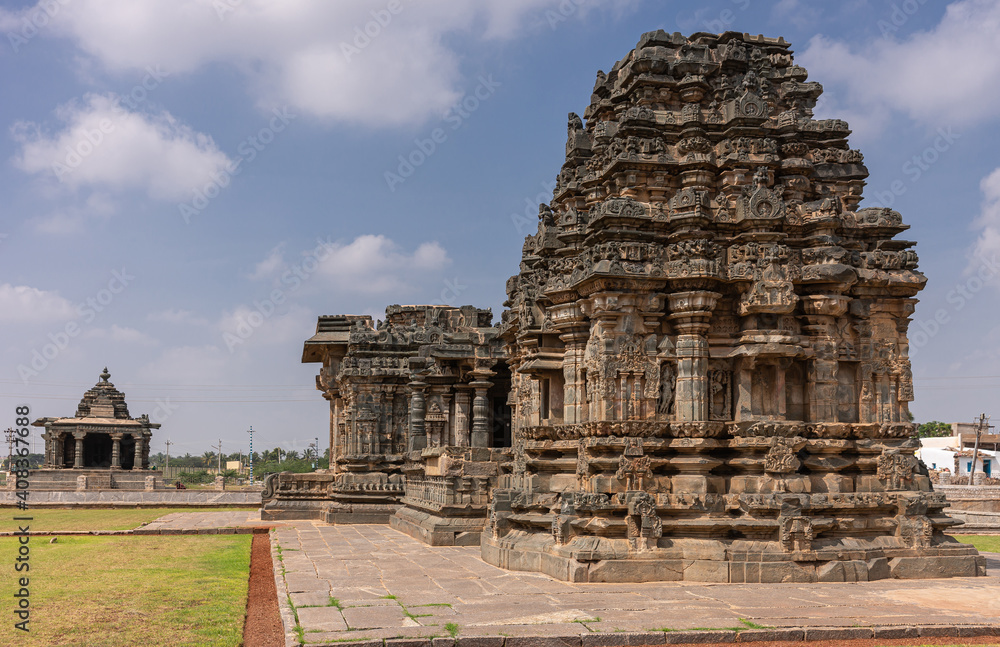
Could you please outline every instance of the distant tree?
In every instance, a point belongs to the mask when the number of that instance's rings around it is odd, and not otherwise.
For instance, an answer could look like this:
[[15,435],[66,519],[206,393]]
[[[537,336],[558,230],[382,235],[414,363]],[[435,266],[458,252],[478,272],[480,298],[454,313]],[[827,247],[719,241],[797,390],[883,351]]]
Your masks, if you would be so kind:
[[918,425],[917,432],[918,437],[926,438],[933,437],[944,437],[952,435],[952,427],[947,423],[939,421],[931,421]]

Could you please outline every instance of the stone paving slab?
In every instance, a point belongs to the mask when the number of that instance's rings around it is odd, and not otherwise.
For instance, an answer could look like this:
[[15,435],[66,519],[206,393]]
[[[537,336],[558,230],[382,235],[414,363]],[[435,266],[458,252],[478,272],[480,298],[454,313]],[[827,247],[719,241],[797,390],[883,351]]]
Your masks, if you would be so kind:
[[[962,632],[1000,632],[1000,555],[987,555],[988,577],[933,580],[886,580],[858,583],[784,584],[712,584],[684,583],[580,584],[557,581],[545,575],[504,571],[480,560],[478,547],[430,547],[384,525],[330,525],[309,521],[291,521],[271,532],[272,542],[282,561],[275,564],[280,599],[291,595],[308,645],[385,644],[396,638],[433,647],[443,644],[477,647],[475,640],[490,638],[482,645],[546,645],[607,646],[633,644],[675,644],[704,642],[710,637],[726,642],[746,642],[795,637],[811,640],[845,640],[857,636],[890,638],[927,636],[946,631],[957,637]],[[331,595],[341,607],[311,606],[305,603],[327,604]],[[286,626],[286,636],[294,636],[295,628]]]
[[135,530],[135,534],[175,534],[179,533],[216,534],[209,532],[214,530],[218,532],[229,529],[252,529],[256,527],[273,526],[284,522],[261,521],[259,511],[242,511],[221,510],[217,511],[198,511],[169,513]]

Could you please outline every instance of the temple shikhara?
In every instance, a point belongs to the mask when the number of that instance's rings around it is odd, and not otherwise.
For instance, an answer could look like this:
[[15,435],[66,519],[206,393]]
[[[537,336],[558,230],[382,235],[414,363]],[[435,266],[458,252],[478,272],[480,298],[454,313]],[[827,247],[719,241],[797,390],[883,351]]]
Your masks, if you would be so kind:
[[551,202],[540,206],[537,233],[525,240],[519,272],[507,282],[506,310],[494,328],[490,311],[442,306],[391,306],[377,327],[368,317],[322,317],[302,361],[323,362],[317,385],[331,404],[331,469],[311,475],[278,475],[265,488],[265,517],[302,514],[339,523],[384,521],[431,544],[479,544],[488,563],[574,581],[690,580],[719,582],[854,581],[986,574],[983,557],[944,534],[953,523],[913,451],[918,447],[907,407],[914,397],[906,331],[925,280],[898,211],[859,207],[868,174],[861,152],[849,148],[847,122],[812,116],[822,88],[797,65],[785,40],[737,33],[680,35],[647,32],[633,51],[598,78],[584,115],[569,114],[566,155]]
[[110,380],[111,375],[105,366],[96,385],[85,392],[73,417],[42,417],[33,422],[32,426],[44,428],[45,460],[42,469],[32,472],[32,487],[38,489],[153,489],[163,486],[160,471],[149,471],[150,442],[153,430],[160,428],[160,424],[151,422],[147,414],[132,419],[124,396]]

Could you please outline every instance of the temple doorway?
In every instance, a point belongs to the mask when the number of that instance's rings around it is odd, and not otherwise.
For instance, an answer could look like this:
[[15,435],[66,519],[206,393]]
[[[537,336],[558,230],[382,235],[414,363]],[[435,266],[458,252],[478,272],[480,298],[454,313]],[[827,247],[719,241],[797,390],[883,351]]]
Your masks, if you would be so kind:
[[110,468],[112,463],[112,449],[113,445],[111,437],[107,434],[89,434],[84,438],[83,449],[83,467],[88,468]]

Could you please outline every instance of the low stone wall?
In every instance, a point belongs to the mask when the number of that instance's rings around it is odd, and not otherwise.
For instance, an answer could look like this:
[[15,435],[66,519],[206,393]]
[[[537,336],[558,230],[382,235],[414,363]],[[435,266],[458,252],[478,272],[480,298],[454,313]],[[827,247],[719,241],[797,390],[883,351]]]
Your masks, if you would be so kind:
[[985,512],[1000,513],[1000,486],[978,486],[944,485],[934,485],[934,490],[945,494],[949,504],[953,510],[959,510]]
[[962,521],[964,525],[952,528],[949,534],[1000,534],[1000,512],[989,512],[962,510],[952,508],[945,511],[948,515],[957,520]]
[[[43,506],[59,507],[66,506],[130,507],[145,506],[213,507],[222,506],[259,506],[261,502],[260,491],[229,491],[225,492],[185,490],[141,491],[105,490],[91,490],[89,491],[30,491],[28,504],[32,507]],[[0,507],[17,505],[16,493],[12,491],[0,492]]]

